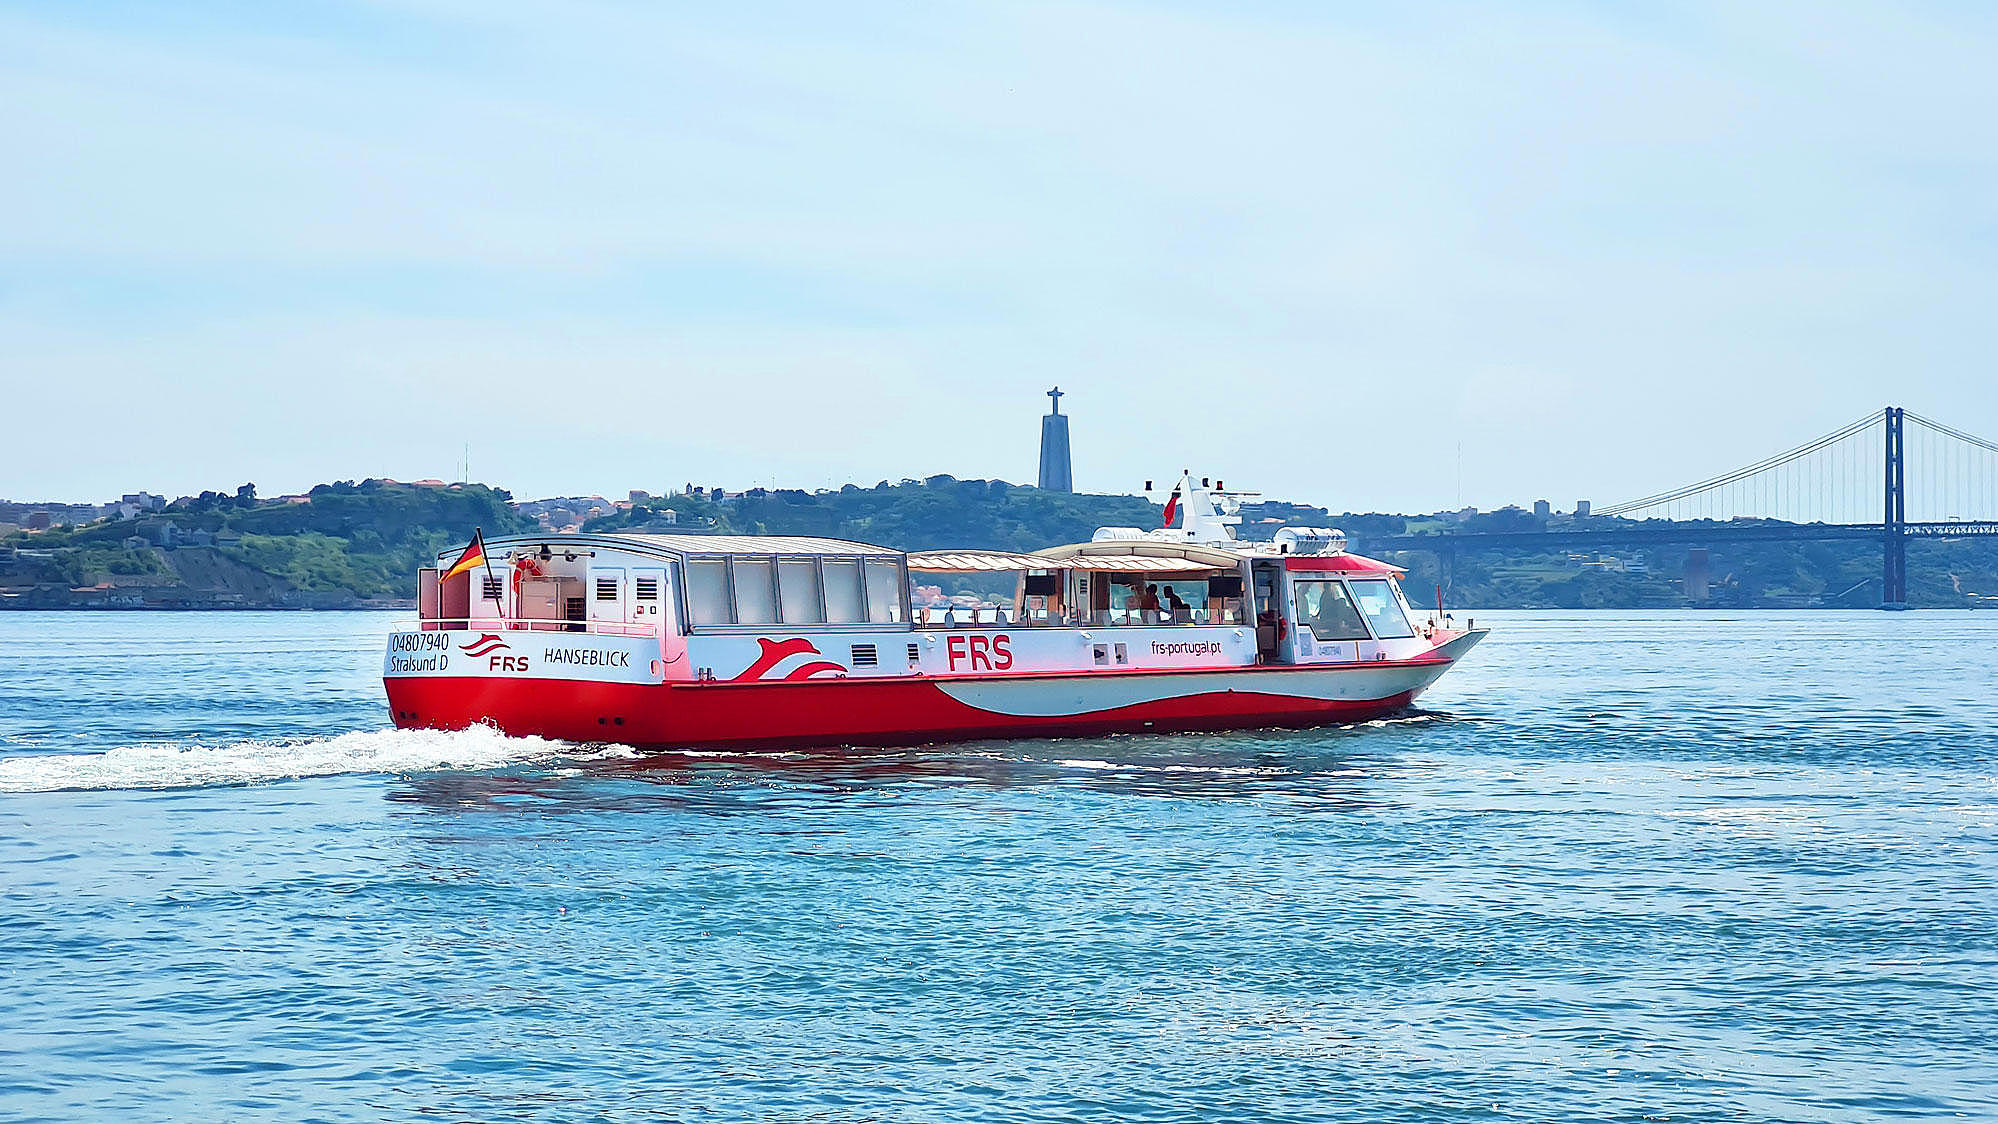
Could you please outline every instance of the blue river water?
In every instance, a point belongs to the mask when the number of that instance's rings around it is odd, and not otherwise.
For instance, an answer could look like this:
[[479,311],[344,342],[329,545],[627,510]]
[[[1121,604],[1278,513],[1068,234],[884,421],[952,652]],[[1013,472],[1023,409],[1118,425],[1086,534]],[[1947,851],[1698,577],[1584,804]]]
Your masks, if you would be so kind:
[[1003,742],[850,756],[683,754],[644,761],[605,747],[389,729],[377,679],[384,614],[0,614],[0,1120],[887,1121],[1998,1120],[1998,613],[1799,613],[1477,614],[1497,630],[1407,718],[1319,731]]

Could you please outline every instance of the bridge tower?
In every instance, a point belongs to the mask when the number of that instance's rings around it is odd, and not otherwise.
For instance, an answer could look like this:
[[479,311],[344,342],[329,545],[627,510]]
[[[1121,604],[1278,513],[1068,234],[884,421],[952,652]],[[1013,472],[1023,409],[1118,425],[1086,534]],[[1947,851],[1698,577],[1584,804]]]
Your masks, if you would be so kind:
[[1890,406],[1884,409],[1885,428],[1882,609],[1899,610],[1906,608],[1906,517],[1904,455],[1904,409]]

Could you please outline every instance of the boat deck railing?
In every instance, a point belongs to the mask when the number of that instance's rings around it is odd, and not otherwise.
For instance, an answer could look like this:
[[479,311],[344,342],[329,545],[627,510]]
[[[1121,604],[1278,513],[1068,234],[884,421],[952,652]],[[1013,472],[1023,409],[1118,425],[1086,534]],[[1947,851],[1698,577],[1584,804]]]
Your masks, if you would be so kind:
[[661,625],[649,622],[625,622],[598,620],[575,620],[540,618],[501,618],[475,616],[399,621],[392,624],[392,631],[405,632],[428,631],[483,631],[506,632],[521,631],[622,636],[655,637],[661,633]]
[[918,630],[935,630],[959,628],[1022,627],[1029,628],[1086,627],[1243,626],[1239,608],[1221,612],[1190,608],[1176,613],[1159,610],[1117,609],[1099,610],[1084,614],[1051,615],[1045,611],[1033,610],[1018,614],[1003,609],[954,607],[947,609],[941,607],[919,608],[915,612],[914,627]]

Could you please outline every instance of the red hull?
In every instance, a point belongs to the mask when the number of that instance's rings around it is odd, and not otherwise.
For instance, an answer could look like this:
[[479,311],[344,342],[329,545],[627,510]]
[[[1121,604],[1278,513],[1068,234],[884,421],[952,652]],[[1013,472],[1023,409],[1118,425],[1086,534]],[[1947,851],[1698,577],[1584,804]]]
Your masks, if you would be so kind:
[[582,742],[614,742],[644,748],[715,746],[762,748],[845,745],[890,746],[979,739],[1269,727],[1305,727],[1366,720],[1398,711],[1413,702],[1413,689],[1371,700],[1326,699],[1234,689],[1182,695],[1113,708],[1058,715],[1001,714],[971,706],[950,697],[931,679],[850,679],[752,683],[626,684],[562,680],[525,681],[474,677],[389,678],[384,682],[398,728],[459,729],[486,722],[506,733]]

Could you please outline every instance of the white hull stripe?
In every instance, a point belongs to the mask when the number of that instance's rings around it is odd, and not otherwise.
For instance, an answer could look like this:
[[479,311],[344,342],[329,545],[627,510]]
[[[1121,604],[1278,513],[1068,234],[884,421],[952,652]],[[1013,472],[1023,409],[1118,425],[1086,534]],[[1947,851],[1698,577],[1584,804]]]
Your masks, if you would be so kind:
[[1428,687],[1449,668],[1448,662],[1414,666],[1394,665],[1380,668],[1308,670],[1294,667],[1264,671],[1249,669],[1165,676],[1115,676],[1044,679],[938,681],[937,688],[960,703],[995,714],[1018,717],[1069,717],[1192,696],[1243,693],[1324,701],[1373,701]]

